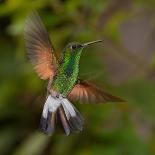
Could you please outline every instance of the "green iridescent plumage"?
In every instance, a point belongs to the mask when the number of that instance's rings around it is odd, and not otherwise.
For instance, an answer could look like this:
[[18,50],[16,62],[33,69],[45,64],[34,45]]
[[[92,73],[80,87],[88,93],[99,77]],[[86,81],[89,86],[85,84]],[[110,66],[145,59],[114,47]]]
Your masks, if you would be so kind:
[[[58,69],[57,74],[54,79],[52,85],[54,90],[58,92],[64,96],[68,96],[67,95],[72,88],[76,82],[78,77],[79,68],[79,64],[80,58],[83,48],[84,47],[77,43],[71,43],[65,48],[63,56],[62,61],[59,68]],[[71,49],[74,47],[75,45],[75,49]]]

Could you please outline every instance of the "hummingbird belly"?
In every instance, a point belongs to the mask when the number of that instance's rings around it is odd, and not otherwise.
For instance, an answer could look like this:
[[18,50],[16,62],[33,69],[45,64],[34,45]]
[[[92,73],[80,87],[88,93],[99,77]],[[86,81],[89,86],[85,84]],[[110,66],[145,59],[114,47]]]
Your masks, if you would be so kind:
[[64,74],[60,74],[56,75],[52,84],[52,88],[57,92],[61,94],[65,97],[66,97],[71,90],[75,84],[77,80],[77,77],[78,73],[75,73],[73,74],[69,77]]

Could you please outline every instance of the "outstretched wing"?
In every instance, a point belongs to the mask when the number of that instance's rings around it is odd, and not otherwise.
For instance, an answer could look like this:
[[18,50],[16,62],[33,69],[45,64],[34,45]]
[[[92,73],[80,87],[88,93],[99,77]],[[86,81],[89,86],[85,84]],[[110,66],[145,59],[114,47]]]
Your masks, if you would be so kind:
[[96,86],[89,82],[85,81],[81,81],[79,80],[78,82],[71,91],[68,95],[68,98],[73,101],[78,101],[88,103],[97,103],[114,102],[122,102],[125,101],[120,98],[114,96],[105,92]]
[[24,31],[25,42],[27,50],[28,57],[29,57],[34,67],[35,72],[36,71],[40,78],[45,80],[49,78],[54,76],[57,68],[57,64],[55,55],[54,54],[54,49],[51,42],[50,41],[48,34],[37,12],[33,12],[32,15],[29,16],[26,21]]

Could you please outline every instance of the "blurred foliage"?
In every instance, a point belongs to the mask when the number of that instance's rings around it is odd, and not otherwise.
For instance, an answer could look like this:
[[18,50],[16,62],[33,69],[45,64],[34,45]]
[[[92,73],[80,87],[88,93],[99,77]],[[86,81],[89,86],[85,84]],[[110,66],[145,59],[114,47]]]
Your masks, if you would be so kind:
[[[57,155],[73,154],[78,155],[155,155],[155,57],[155,0],[109,0],[33,0],[0,0],[0,51],[1,52],[0,61],[0,154],[5,155],[48,155],[52,154]],[[125,99],[127,103],[112,103],[101,105],[92,105],[76,104],[76,105],[85,118],[85,122],[84,131],[78,134],[72,134],[68,136],[63,135],[59,127],[52,137],[48,137],[37,131],[42,108],[45,98],[47,82],[41,81],[32,69],[31,65],[27,59],[24,45],[23,32],[23,28],[26,17],[33,10],[37,10],[46,26],[58,55],[60,55],[64,47],[67,43],[75,40],[81,42],[85,42],[97,39],[104,39],[104,46],[96,45],[87,48],[83,53],[80,64],[80,74],[82,78],[91,80],[113,94],[117,95]]]

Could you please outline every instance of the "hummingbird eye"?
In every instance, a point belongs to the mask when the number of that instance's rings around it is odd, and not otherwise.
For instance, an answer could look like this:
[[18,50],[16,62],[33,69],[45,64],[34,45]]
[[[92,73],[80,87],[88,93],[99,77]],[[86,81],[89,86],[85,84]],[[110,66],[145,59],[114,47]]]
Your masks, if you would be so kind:
[[77,48],[76,44],[75,44],[71,46],[71,49],[74,50]]

